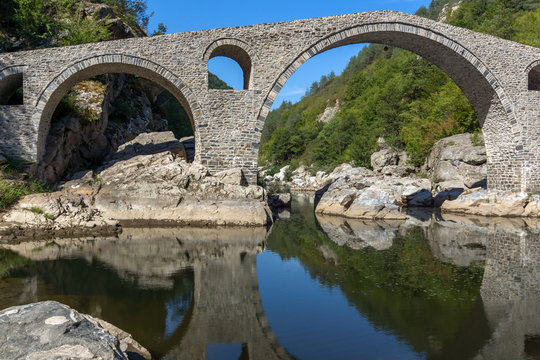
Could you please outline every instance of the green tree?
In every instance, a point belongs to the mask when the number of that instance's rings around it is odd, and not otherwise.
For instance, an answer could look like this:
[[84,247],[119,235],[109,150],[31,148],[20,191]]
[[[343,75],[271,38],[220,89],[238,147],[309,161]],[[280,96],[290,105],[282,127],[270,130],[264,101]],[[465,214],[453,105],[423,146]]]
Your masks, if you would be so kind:
[[16,5],[14,18],[16,26],[17,35],[24,39],[27,46],[34,46],[39,44],[46,40],[54,37],[59,26],[57,22],[46,12],[48,4],[43,0],[15,0],[15,5]]
[[163,23],[159,23],[157,27],[157,30],[154,31],[151,36],[162,35],[166,34],[167,30],[167,28]]

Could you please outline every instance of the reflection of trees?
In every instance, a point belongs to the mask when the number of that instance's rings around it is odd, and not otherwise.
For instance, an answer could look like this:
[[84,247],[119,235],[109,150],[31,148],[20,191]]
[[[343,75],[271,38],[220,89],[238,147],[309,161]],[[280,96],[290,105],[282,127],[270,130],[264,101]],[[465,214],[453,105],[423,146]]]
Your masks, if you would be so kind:
[[[309,273],[323,283],[339,286],[349,301],[377,327],[392,332],[406,341],[418,352],[428,353],[428,358],[443,358],[450,353],[455,358],[466,358],[475,354],[488,336],[486,320],[477,309],[482,306],[478,301],[478,293],[482,278],[482,269],[478,267],[465,268],[442,262],[433,256],[431,249],[422,229],[413,227],[395,234],[390,248],[381,252],[369,246],[357,251],[345,246],[340,246],[319,231],[313,215],[313,208],[308,204],[294,203],[295,211],[290,220],[276,223],[268,240],[268,247],[284,258],[298,258]],[[473,320],[478,328],[473,338],[469,334],[469,329]],[[456,339],[468,339],[457,346]]]

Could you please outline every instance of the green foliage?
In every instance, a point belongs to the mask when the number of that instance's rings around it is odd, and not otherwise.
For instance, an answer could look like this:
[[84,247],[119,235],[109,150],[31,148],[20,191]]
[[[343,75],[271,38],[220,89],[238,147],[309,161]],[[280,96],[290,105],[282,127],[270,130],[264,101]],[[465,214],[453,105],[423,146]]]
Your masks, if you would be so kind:
[[[259,164],[269,166],[277,165],[283,166],[294,161],[301,161],[318,169],[331,170],[340,163],[351,162],[356,165],[369,167],[371,154],[376,150],[376,139],[382,136],[390,146],[406,151],[412,164],[419,165],[423,164],[433,144],[442,138],[463,132],[480,132],[480,125],[474,110],[461,90],[447,75],[434,65],[416,55],[406,51],[382,45],[373,44],[362,49],[357,56],[353,57],[341,75],[330,74],[313,83],[299,103],[285,102],[278,108],[269,113],[262,133]],[[457,10],[447,16],[450,23],[534,46],[540,46],[540,2],[536,0],[472,0],[462,2]],[[456,4],[456,0],[433,0],[429,6],[418,9],[417,15],[437,19],[442,8],[448,4]],[[340,106],[340,112],[326,124],[317,122],[317,117],[329,106],[333,106],[338,99]]]
[[[111,35],[106,24],[106,19],[97,19],[96,17],[88,16],[84,13],[85,2],[74,0],[3,0],[0,5],[0,34],[7,35],[14,35],[23,40],[26,47],[31,48],[42,46],[73,45],[103,41],[109,39]],[[149,19],[152,15],[147,13],[147,5],[145,0],[91,0],[90,2],[108,4],[113,10],[115,15],[137,32],[141,34],[146,30]],[[161,22],[154,34],[165,34],[166,26]]]
[[211,89],[229,90],[234,88],[227,85],[227,83],[222,80],[214,74],[210,72],[208,72],[208,88]]
[[91,0],[95,3],[103,3],[109,5],[121,19],[134,29],[140,28],[141,29],[146,30],[149,20],[153,13],[149,14],[147,12],[147,7],[146,0]]
[[54,20],[54,18],[47,13],[47,8],[48,9],[46,0],[14,0],[15,4],[14,18],[17,35],[24,39],[28,46],[35,46],[48,39],[53,38],[60,27],[60,24]]
[[[52,119],[60,119],[65,116],[75,116],[85,121],[90,123],[98,120],[98,117],[95,111],[90,108],[86,106],[83,106],[76,101],[76,91],[70,90],[61,100],[54,113]],[[131,111],[131,108],[128,109]]]
[[22,159],[8,159],[8,163],[0,166],[0,210],[6,209],[17,202],[21,197],[35,193],[43,193],[53,191],[50,187],[40,182],[33,179],[21,179],[26,177],[26,171],[31,163]]
[[31,207],[29,210],[33,213],[38,214],[42,214],[44,213],[43,209],[42,209],[38,207]]
[[68,34],[61,42],[62,46],[74,45],[104,41],[110,39],[110,34],[104,20],[99,20],[95,18],[88,18],[90,17],[82,18],[80,17],[74,20],[64,27],[68,30]]
[[35,181],[20,181],[16,182],[3,179],[0,179],[0,210],[6,209],[17,202],[21,197],[31,194],[36,193],[48,192],[51,190],[43,184],[39,182]]
[[537,0],[500,0],[487,2],[483,0],[472,0],[463,3],[452,15],[449,20],[450,24],[467,28],[481,32],[533,46],[540,46],[540,2]]
[[194,132],[188,115],[183,107],[171,93],[167,91],[163,91],[158,97],[155,105],[156,109],[155,110],[161,113],[163,117],[168,120],[168,129],[173,132],[178,139],[188,136],[193,136]]
[[485,144],[482,137],[481,137],[479,132],[476,132],[471,135],[471,139],[470,139],[473,146],[484,146]]
[[152,36],[162,35],[166,34],[167,30],[167,27],[163,24],[165,23],[159,23],[156,31],[155,29],[151,35]]

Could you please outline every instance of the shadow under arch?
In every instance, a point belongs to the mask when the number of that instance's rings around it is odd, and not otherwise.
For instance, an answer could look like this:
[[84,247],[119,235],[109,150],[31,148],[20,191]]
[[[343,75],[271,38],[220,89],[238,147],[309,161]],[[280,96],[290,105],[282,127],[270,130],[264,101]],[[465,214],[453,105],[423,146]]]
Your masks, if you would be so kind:
[[[76,84],[91,77],[109,73],[120,73],[129,74],[145,78],[156,83],[172,94],[186,110],[193,128],[196,144],[200,144],[200,136],[197,126],[202,115],[202,109],[192,91],[179,77],[160,65],[151,61],[134,56],[122,55],[100,55],[84,59],[73,64],[64,70],[45,86],[39,94],[36,104],[37,111],[35,115],[38,126],[37,160],[40,161],[44,155],[46,140],[48,134],[53,113],[63,96]],[[195,161],[201,154],[196,150]]]
[[0,71],[0,105],[8,105],[10,95],[14,93],[16,89],[23,86],[23,79],[26,66],[22,65],[20,66],[11,66],[4,69]]
[[[285,69],[277,78],[269,91],[265,96],[257,118],[260,126],[263,126],[271,107],[279,92],[288,80],[305,61],[325,51],[341,46],[362,43],[376,43],[399,47],[421,56],[437,66],[451,78],[462,90],[478,116],[484,135],[488,163],[497,163],[496,154],[521,150],[512,145],[512,141],[522,136],[521,131],[515,131],[511,129],[517,122],[514,105],[506,93],[500,82],[487,66],[476,56],[464,46],[444,35],[428,28],[401,22],[379,22],[369,24],[359,25],[338,31],[310,45],[288,64]],[[488,188],[490,185],[490,176],[488,172]],[[505,137],[506,142],[496,141]],[[501,131],[509,135],[501,137]]]
[[533,62],[526,68],[525,72],[527,77],[528,89],[530,91],[540,91],[540,60],[537,60]]

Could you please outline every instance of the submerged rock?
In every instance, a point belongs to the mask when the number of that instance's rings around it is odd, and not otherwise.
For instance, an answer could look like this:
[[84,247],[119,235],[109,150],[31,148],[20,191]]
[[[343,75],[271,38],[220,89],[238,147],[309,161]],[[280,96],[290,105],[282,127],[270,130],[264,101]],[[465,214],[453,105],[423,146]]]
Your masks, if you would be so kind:
[[54,359],[151,359],[150,353],[139,344],[128,334],[108,323],[90,316],[81,314],[67,306],[54,301],[47,301],[26,305],[13,307],[0,311],[0,352],[3,357],[11,359],[20,358],[31,360]]

